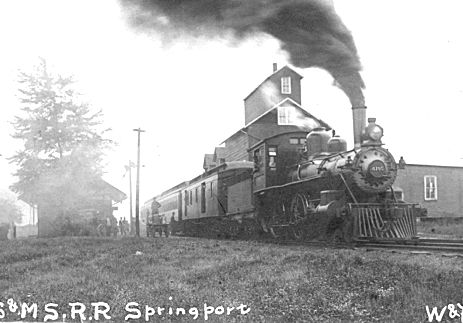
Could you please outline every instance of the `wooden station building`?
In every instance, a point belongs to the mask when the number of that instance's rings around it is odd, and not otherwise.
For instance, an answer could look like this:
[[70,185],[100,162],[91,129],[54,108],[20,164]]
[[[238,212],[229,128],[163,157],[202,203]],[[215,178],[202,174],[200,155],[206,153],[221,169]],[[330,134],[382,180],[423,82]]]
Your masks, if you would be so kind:
[[[78,201],[79,205],[70,216],[69,220],[73,223],[106,223],[110,220],[111,226],[117,226],[117,220],[112,213],[116,210],[115,204],[119,203],[127,198],[126,194],[113,186],[102,179],[97,179],[87,188],[93,198],[82,201]],[[59,230],[60,230],[64,219],[57,212],[58,208],[51,204],[47,203],[38,204],[30,197],[22,195],[19,198],[30,205],[33,216],[36,220],[34,221],[37,225],[37,237],[46,237],[60,235]]]

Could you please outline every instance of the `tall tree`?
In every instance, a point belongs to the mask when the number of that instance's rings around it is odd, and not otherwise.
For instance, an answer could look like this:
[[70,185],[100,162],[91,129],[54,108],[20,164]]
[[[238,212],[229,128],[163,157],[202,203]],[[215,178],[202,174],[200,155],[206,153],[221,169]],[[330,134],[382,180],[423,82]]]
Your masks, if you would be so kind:
[[21,210],[13,194],[7,194],[0,190],[0,225],[4,224],[8,224],[16,221],[20,221],[22,214]]
[[81,101],[79,95],[74,89],[75,85],[72,77],[64,77],[51,73],[47,67],[46,61],[42,59],[33,73],[20,73],[20,96],[22,115],[16,117],[12,123],[15,130],[13,137],[24,141],[24,147],[11,157],[11,161],[17,164],[18,168],[16,174],[18,181],[12,185],[11,189],[20,194],[28,200],[37,204],[47,204],[58,208],[61,214],[65,213],[73,209],[83,200],[88,198],[88,188],[94,180],[101,177],[103,170],[102,162],[106,148],[110,147],[112,142],[103,136],[109,129],[102,131],[102,115],[101,111],[92,114],[90,107]]

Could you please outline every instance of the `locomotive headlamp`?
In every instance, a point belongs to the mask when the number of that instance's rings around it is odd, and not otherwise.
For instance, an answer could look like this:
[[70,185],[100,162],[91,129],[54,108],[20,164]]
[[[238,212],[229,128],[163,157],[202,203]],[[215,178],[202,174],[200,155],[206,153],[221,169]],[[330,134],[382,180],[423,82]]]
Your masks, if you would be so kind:
[[368,125],[365,129],[364,136],[364,140],[365,140],[362,145],[381,145],[381,139],[383,135],[383,128],[375,123],[376,119],[374,118],[369,118],[368,120],[369,124]]
[[369,130],[369,134],[368,132],[369,137],[373,140],[378,141],[382,138],[383,134],[383,129],[379,126],[376,125],[370,129]]

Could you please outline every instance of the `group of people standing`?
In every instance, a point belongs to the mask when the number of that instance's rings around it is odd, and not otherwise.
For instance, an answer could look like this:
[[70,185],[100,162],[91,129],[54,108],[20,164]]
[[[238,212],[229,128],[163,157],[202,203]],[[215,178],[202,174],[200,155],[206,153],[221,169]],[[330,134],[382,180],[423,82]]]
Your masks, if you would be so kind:
[[130,232],[130,226],[128,221],[127,221],[125,217],[121,217],[118,222],[118,230],[121,236],[125,236],[129,234]]
[[[130,234],[130,225],[128,221],[127,221],[125,217],[121,217],[118,222],[116,218],[112,216],[108,216],[106,219],[105,223],[100,223],[97,228],[97,234],[101,235],[110,236],[126,236]],[[103,230],[105,230],[104,234]]]

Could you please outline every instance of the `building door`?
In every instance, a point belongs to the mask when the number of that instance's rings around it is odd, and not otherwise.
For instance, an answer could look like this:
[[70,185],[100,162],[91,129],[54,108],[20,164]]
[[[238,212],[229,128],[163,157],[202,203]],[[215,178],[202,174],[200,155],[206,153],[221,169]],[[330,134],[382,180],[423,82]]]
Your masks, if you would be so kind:
[[201,185],[201,213],[205,213],[206,211],[206,184],[204,181]]
[[254,190],[258,190],[266,187],[265,174],[265,165],[264,160],[265,152],[264,154],[265,149],[265,145],[261,145],[261,146],[254,149],[253,154],[254,167],[253,176],[253,182]]
[[185,190],[184,193],[184,213],[185,219],[188,215],[187,209],[188,203],[188,201],[189,195],[187,190]]

